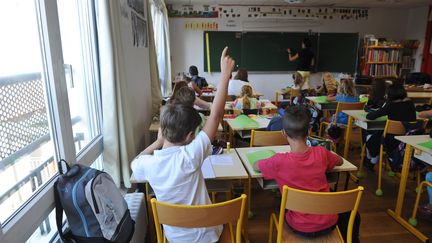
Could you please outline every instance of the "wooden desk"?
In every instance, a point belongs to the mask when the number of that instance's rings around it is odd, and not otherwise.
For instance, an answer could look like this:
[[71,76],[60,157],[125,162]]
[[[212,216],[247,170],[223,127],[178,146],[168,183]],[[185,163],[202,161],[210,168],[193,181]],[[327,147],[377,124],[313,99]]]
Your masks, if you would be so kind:
[[304,97],[311,102],[313,106],[314,106],[318,109],[323,111],[324,110],[336,110],[337,104],[337,102],[335,101],[323,101],[321,97],[320,99],[320,96],[306,96],[308,97]]
[[233,146],[234,144],[234,134],[237,133],[239,134],[241,138],[250,138],[250,131],[253,130],[261,130],[266,129],[270,121],[271,117],[272,116],[256,115],[258,116],[254,116],[251,118],[258,122],[258,127],[239,127],[237,126],[233,123],[234,119],[225,119],[223,120],[227,123],[228,129],[228,133],[229,137],[228,139]]
[[[288,145],[283,145],[281,146],[271,146],[257,147],[253,147],[237,148],[235,149],[244,165],[251,178],[262,178],[262,176],[261,172],[258,172],[253,169],[246,156],[247,153],[268,149],[275,151],[276,153],[280,153],[289,152],[290,150],[290,146]],[[337,166],[329,172],[347,172],[356,171],[357,167],[345,159],[343,159],[343,163],[341,166]]]
[[[413,155],[417,158],[431,165],[432,165],[432,149],[431,149],[418,145],[418,143],[426,142],[432,139],[427,135],[415,135],[411,136],[396,136],[395,138],[400,141],[406,144],[400,183],[396,205],[395,210],[388,209],[387,211],[389,215],[419,239],[424,242],[428,242],[429,238],[423,234],[412,225],[403,218],[401,214],[403,206],[406,187],[408,177],[411,158],[413,148],[420,152]],[[410,222],[416,223],[414,220],[410,219]]]
[[[235,180],[239,179],[244,181],[245,190],[245,194],[249,197],[251,196],[247,193],[251,191],[249,187],[250,185],[250,180],[249,176],[244,167],[238,155],[234,149],[230,149],[229,153],[225,148],[223,155],[214,155],[217,156],[230,156],[233,162],[232,164],[225,164],[223,165],[211,163],[215,176],[215,178],[209,178],[205,180]],[[140,180],[135,179],[133,172],[129,181],[134,184],[142,183],[146,183],[146,195],[149,195],[148,184],[146,181]],[[246,242],[249,242],[248,238],[247,223],[247,218],[248,214],[246,213],[245,216],[243,233]],[[151,197],[147,196],[148,203]],[[246,212],[250,211],[247,207],[245,211]]]
[[[228,154],[226,149],[225,149],[223,154],[221,154],[222,156],[229,155],[234,163],[228,165],[212,164],[214,163],[211,164],[214,171],[215,177],[216,178],[204,178],[206,179],[225,180],[242,179],[246,179],[248,178],[248,174],[245,169],[242,162],[234,149],[230,149],[230,151]],[[139,180],[135,179],[133,172],[130,179],[131,184],[132,183],[144,183],[147,181]],[[214,155],[217,156],[221,156],[219,155]]]
[[432,88],[427,88],[426,90],[423,86],[423,85],[418,86],[414,85],[406,85],[404,86],[406,91],[409,92],[432,92]]
[[[250,177],[249,181],[250,185],[247,188],[250,190],[251,186],[251,179],[254,178],[259,182],[263,189],[274,188],[278,184],[273,180],[263,180],[261,172],[258,172],[253,169],[251,165],[248,161],[246,154],[257,151],[265,149],[271,149],[277,153],[290,152],[290,145],[284,145],[282,146],[273,146],[255,147],[237,148],[235,149],[239,156]],[[337,166],[329,172],[345,172],[356,171],[357,167],[351,163],[344,159],[343,158],[343,163],[341,166]],[[249,207],[250,209],[251,191],[248,192],[248,196],[249,194],[248,201]],[[347,172],[347,183],[349,178],[349,174]]]
[[381,117],[374,120],[370,120],[366,119],[367,112],[363,110],[344,110],[343,112],[345,113],[354,120],[354,124],[359,127],[366,130],[384,130],[384,129],[387,119],[386,117]]
[[407,92],[407,96],[415,103],[430,103],[432,96],[432,92]]

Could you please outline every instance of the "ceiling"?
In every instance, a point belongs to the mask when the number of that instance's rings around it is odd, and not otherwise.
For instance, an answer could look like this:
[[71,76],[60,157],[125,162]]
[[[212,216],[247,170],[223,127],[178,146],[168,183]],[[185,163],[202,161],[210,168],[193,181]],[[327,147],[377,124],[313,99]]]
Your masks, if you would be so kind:
[[339,7],[406,7],[423,6],[427,5],[432,4],[432,0],[304,0],[304,3],[300,4],[289,4],[282,0],[164,0],[169,4],[230,4],[253,5],[273,5],[300,6],[316,6]]

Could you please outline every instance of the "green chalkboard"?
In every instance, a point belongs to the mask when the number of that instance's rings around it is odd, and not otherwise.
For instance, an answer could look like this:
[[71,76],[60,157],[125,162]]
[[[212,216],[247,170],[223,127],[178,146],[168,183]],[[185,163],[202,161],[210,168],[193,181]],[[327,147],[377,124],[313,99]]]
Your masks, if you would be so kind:
[[312,49],[314,53],[316,53],[317,41],[317,35],[315,34],[309,35],[309,33],[303,32],[248,32],[243,34],[242,39],[242,49],[241,62],[242,66],[251,71],[292,71],[297,70],[298,61],[290,62],[288,58],[287,48],[290,48],[294,54],[301,50],[301,44],[303,39],[310,38],[312,42]]
[[227,46],[229,47],[228,54],[236,61],[236,66],[241,67],[241,53],[242,49],[241,45],[242,41],[242,32],[233,32],[205,31],[203,37],[204,45],[204,71],[208,73],[207,55],[207,51],[206,34],[208,34],[209,40],[210,64],[210,72],[220,72],[220,56],[224,47]]
[[345,72],[354,73],[356,68],[357,52],[359,37],[358,33],[319,33],[297,32],[238,32],[216,31],[205,31],[203,37],[204,45],[204,71],[208,72],[207,57],[207,53],[206,34],[208,34],[210,61],[210,72],[220,72],[220,54],[225,46],[229,46],[229,54],[236,62],[236,67],[244,67],[249,71],[270,71],[274,72],[293,71],[297,70],[298,61],[290,62],[288,58],[287,48],[290,48],[295,55],[301,48],[301,43],[304,38],[310,38],[312,42],[312,50],[315,54],[315,71]]
[[356,68],[357,52],[358,47],[359,33],[319,33],[319,47],[317,67],[317,71],[342,72],[354,73]]

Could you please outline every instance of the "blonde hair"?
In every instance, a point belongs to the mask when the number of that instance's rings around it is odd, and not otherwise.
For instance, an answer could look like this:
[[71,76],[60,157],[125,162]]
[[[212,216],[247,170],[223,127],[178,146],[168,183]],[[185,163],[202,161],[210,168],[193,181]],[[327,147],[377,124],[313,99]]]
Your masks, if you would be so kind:
[[251,105],[249,98],[251,98],[253,95],[252,87],[249,85],[243,85],[241,91],[241,96],[243,99],[243,109],[250,109],[250,105]]
[[336,80],[333,75],[329,72],[325,72],[323,75],[323,81],[322,79],[323,87],[323,88],[326,93],[336,93],[338,88],[338,85]]
[[356,96],[356,93],[354,88],[354,84],[352,79],[341,79],[340,81],[340,85],[338,91],[340,93],[347,96]]
[[300,74],[302,73],[296,72],[293,74],[294,84],[294,85],[299,87],[301,89],[304,83],[304,79],[302,75]]
[[179,90],[183,87],[187,87],[188,86],[188,82],[184,80],[183,80],[176,82],[173,89],[172,94],[170,98],[170,100],[176,99],[174,98],[176,97],[178,90]]

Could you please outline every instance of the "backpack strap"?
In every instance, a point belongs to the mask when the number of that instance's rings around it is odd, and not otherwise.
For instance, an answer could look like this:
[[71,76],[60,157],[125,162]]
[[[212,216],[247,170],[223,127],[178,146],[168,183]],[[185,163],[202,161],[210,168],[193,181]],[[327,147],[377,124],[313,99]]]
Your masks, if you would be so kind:
[[71,232],[69,231],[65,233],[64,234],[62,229],[63,223],[63,207],[60,201],[60,197],[57,189],[58,179],[54,184],[54,195],[56,211],[56,224],[58,233],[60,237],[63,242],[72,242],[73,236]]

